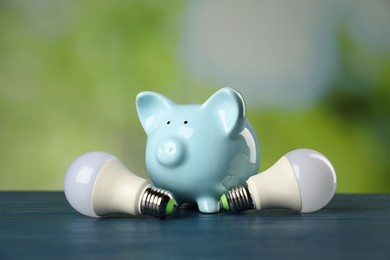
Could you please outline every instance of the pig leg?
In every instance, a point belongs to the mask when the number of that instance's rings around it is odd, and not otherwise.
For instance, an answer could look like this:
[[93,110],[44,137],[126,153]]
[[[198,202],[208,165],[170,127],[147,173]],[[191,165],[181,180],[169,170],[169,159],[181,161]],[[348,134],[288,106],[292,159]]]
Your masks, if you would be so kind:
[[219,212],[220,207],[219,206],[219,200],[216,199],[212,197],[201,197],[196,200],[200,212],[205,213],[215,213]]

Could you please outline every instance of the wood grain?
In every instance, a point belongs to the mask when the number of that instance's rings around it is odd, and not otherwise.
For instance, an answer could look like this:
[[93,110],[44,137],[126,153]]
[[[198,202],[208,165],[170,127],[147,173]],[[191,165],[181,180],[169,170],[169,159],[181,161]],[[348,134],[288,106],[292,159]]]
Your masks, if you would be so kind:
[[0,259],[162,259],[198,259],[202,258],[223,259],[354,259],[390,259],[390,194],[337,194],[328,206],[317,212],[309,214],[302,214],[285,211],[251,211],[238,215],[227,212],[216,214],[202,214],[193,208],[181,209],[176,215],[164,220],[141,216],[117,215],[109,218],[97,219],[82,216],[73,210],[66,201],[63,192],[0,192]]

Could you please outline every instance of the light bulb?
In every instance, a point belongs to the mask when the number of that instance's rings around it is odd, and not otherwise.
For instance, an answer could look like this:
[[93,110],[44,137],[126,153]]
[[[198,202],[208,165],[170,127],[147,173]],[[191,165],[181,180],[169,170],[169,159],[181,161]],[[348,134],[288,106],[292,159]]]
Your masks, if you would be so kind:
[[125,213],[133,215],[148,215],[163,218],[175,212],[177,208],[177,203],[170,193],[162,189],[157,188],[151,185],[147,180],[137,176],[124,167],[119,159],[110,154],[102,152],[92,152],[82,155],[72,162],[65,176],[64,187],[65,196],[73,208],[82,214],[92,217],[100,217],[115,213]]
[[335,171],[330,161],[323,155],[316,151],[308,149],[297,149],[288,153],[278,160],[272,167],[265,171],[249,178],[244,185],[231,189],[222,196],[220,201],[222,208],[236,212],[252,209],[262,210],[272,208],[281,208],[290,209],[306,213],[315,211],[324,207],[332,198],[335,192],[337,180]]

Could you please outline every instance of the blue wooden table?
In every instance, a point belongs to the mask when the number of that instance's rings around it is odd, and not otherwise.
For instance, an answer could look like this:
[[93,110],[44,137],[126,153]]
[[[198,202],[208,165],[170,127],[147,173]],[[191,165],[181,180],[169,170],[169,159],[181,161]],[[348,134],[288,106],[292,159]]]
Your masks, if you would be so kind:
[[112,218],[97,219],[85,217],[74,211],[67,202],[62,192],[0,192],[0,259],[157,259],[312,259],[390,259],[390,194],[380,195],[349,195],[337,194],[328,206],[316,213],[302,214],[283,211],[269,211],[261,212],[251,211],[238,215],[227,212],[212,215],[198,213],[195,209],[180,210],[176,215],[164,220],[149,217],[119,216]]

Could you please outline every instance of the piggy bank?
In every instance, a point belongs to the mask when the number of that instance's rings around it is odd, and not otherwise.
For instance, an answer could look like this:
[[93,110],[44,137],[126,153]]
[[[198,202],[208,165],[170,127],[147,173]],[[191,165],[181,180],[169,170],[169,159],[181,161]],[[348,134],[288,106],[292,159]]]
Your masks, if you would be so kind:
[[241,95],[236,91],[230,88],[222,88],[211,96],[204,104],[177,104],[161,94],[146,91],[138,94],[136,100],[136,107],[140,121],[147,135],[146,156],[146,165],[150,178],[156,186],[171,191],[179,204],[188,203],[197,204],[200,212],[207,213],[214,213],[219,211],[219,197],[230,188],[242,184],[251,176],[258,173],[260,157],[259,146],[255,132],[246,117],[245,103]]

